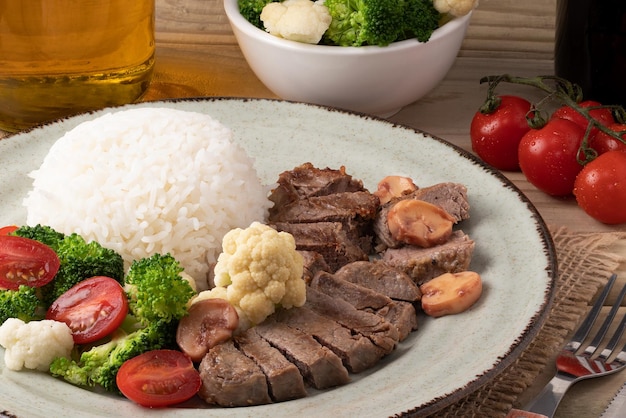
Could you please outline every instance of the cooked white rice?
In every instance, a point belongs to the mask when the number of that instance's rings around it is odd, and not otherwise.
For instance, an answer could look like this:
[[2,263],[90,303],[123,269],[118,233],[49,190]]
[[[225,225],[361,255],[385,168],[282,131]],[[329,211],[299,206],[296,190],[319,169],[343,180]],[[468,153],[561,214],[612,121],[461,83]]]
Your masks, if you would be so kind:
[[267,189],[258,178],[251,159],[241,147],[233,142],[231,130],[207,115],[164,108],[137,108],[108,114],[81,124],[67,133],[52,146],[39,169],[31,173],[33,188],[25,200],[28,225],[48,225],[65,234],[76,232],[88,240],[94,240],[121,253],[126,262],[159,253],[169,253],[178,259],[186,270],[197,282],[199,289],[206,288],[206,278],[221,249],[221,241],[224,234],[235,227],[246,227],[254,221],[264,221],[271,203],[267,198]]

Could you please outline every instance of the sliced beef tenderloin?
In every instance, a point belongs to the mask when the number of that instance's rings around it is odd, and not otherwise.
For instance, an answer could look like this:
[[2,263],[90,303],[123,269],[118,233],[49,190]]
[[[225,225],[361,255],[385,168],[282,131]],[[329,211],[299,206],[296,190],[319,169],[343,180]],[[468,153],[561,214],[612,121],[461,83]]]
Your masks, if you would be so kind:
[[388,249],[382,253],[382,260],[392,266],[404,272],[412,278],[418,286],[440,275],[448,272],[453,273],[464,271],[468,269],[470,264],[475,245],[475,242],[466,234],[459,230],[454,232],[448,241],[444,244],[428,248],[424,248],[413,246],[405,246],[400,248]]
[[319,343],[333,351],[341,359],[348,372],[359,373],[372,367],[387,353],[375,344],[368,338],[360,334],[355,333],[333,320],[319,314],[306,307],[297,308],[278,310],[270,319],[283,323],[290,327],[298,329],[316,339]]
[[330,274],[318,274],[313,279],[310,286],[321,292],[333,297],[338,297],[353,305],[356,309],[369,311],[381,316],[397,328],[399,335],[398,340],[403,341],[413,330],[417,328],[417,318],[416,311],[410,303],[404,304],[394,301],[390,298],[382,294],[368,288],[342,279]]
[[266,376],[271,398],[276,402],[285,401],[305,397],[307,394],[302,375],[296,366],[285,358],[283,354],[258,335],[255,328],[252,328],[234,337],[234,342],[237,348],[250,358],[255,361]]
[[[395,348],[399,340],[399,335],[397,327],[396,327],[382,317],[373,313],[362,310],[358,310],[354,306],[342,299],[329,296],[307,285],[307,299],[304,306],[323,316],[332,319],[355,333],[359,333],[367,337],[387,354],[391,353]],[[328,274],[322,272],[317,275]]]
[[329,349],[321,345],[311,336],[301,331],[276,321],[265,321],[255,327],[257,333],[271,345],[277,349],[288,359],[297,366],[306,383],[317,389],[324,389],[345,384],[350,381],[349,375],[340,358]]
[[418,329],[418,324],[417,313],[415,307],[412,303],[403,301],[393,301],[389,304],[375,312],[379,315],[382,316],[388,321],[397,327],[399,334],[399,341],[402,341],[408,337],[410,333]]
[[350,233],[346,231],[344,224],[339,222],[292,223],[286,223],[280,222],[273,225],[275,229],[293,234],[296,244],[297,251],[312,251],[321,254],[329,268],[328,271],[334,271],[338,268],[348,263],[359,260],[366,260],[369,258],[367,248],[371,248],[371,236],[368,245],[360,238],[354,239]]
[[277,208],[298,199],[302,199],[314,196],[319,196],[343,192],[365,191],[362,181],[354,178],[351,175],[347,174],[344,165],[338,169],[323,168],[325,169],[316,168],[312,163],[308,162],[280,174],[277,181],[278,185],[270,194],[269,199],[274,202]]
[[467,195],[467,189],[463,184],[448,182],[435,184],[431,186],[420,188],[408,195],[411,198],[422,200],[440,207],[455,218],[457,223],[470,218],[470,207]]
[[282,222],[291,223],[334,222],[345,222],[349,220],[366,221],[373,220],[380,205],[378,197],[366,191],[360,192],[344,192],[321,196],[314,196],[309,198],[296,200],[286,205],[280,207],[276,207],[276,212],[270,213],[269,220],[272,223]]
[[322,271],[331,271],[330,267],[324,258],[322,254],[316,251],[298,250],[298,252],[302,255],[303,259],[303,279],[308,285],[317,272]]
[[362,286],[347,281],[343,279],[339,278],[332,274],[322,272],[314,277],[310,284],[311,287],[332,297],[340,298],[351,304],[358,310],[368,309],[372,311],[376,311],[386,306],[392,302],[390,298],[382,294]]
[[421,293],[418,286],[415,283],[406,273],[395,268],[379,260],[370,261],[358,261],[347,264],[342,267],[334,273],[335,276],[350,282],[369,288],[387,296],[392,299],[410,302],[418,302],[421,298]]
[[269,393],[265,375],[256,363],[245,355],[235,347],[232,340],[212,347],[202,360],[199,366],[199,370],[202,382],[198,395],[209,404],[225,407],[234,407],[266,404],[272,402]]

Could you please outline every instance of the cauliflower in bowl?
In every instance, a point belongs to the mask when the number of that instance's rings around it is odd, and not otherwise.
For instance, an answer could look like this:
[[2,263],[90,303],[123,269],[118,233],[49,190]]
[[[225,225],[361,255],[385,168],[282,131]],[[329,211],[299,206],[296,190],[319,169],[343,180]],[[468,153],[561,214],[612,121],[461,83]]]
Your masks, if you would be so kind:
[[273,2],[266,5],[261,12],[260,18],[264,25],[266,31],[275,36],[299,42],[315,44],[319,43],[323,35],[329,27],[331,22],[331,16],[327,8],[323,5],[323,1],[299,0],[286,0],[282,2]]
[[211,298],[225,299],[236,309],[239,316],[239,330],[244,330],[262,322],[279,307],[289,308],[302,306],[306,300],[306,285],[303,278],[303,258],[296,250],[295,239],[291,234],[277,231],[271,227],[255,221],[246,229],[233,229],[224,236],[222,244],[223,251],[219,256],[215,269],[214,288],[199,293],[192,303]]

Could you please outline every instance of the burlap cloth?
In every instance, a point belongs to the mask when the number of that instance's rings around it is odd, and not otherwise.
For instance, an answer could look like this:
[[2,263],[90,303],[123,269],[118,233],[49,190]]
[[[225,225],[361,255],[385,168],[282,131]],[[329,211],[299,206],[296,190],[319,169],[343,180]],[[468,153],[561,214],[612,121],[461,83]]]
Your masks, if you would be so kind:
[[626,239],[626,233],[603,233],[587,234],[573,233],[564,228],[551,228],[557,252],[559,271],[552,310],[537,336],[516,361],[493,380],[477,391],[434,415],[438,417],[504,417],[512,407],[520,408],[516,401],[519,395],[531,385],[556,354],[587,311],[588,304],[595,295],[597,290],[607,282],[608,278],[624,259],[623,255],[617,254],[606,250],[610,245],[621,239]]

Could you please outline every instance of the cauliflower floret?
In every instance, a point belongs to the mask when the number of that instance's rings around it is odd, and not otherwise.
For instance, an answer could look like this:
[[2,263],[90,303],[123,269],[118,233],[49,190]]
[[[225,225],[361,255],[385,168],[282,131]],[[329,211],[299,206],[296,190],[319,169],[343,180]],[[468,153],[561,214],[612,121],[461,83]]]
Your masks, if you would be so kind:
[[0,343],[5,349],[4,360],[7,368],[18,371],[23,368],[47,371],[53,360],[58,357],[69,357],[74,345],[71,329],[65,323],[51,320],[31,321],[27,323],[17,318],[9,318],[0,327]]
[[276,307],[290,308],[302,306],[306,300],[306,285],[303,278],[303,258],[296,250],[295,241],[291,233],[279,232],[268,226],[255,221],[251,226],[245,229],[233,229],[224,236],[222,246],[224,251],[219,255],[215,270],[215,288],[200,293],[191,303],[208,298],[223,298],[233,305],[239,314],[240,322],[239,331],[260,323],[275,311]]
[[447,13],[453,16],[457,16],[458,17],[466,15],[471,11],[478,6],[479,0],[433,0],[433,4],[436,10],[443,14]]
[[323,1],[299,0],[286,0],[282,2],[271,2],[264,7],[260,16],[266,30],[272,35],[295,41],[306,43],[315,44],[319,43],[323,35],[329,27],[332,19],[327,7],[323,3]]

